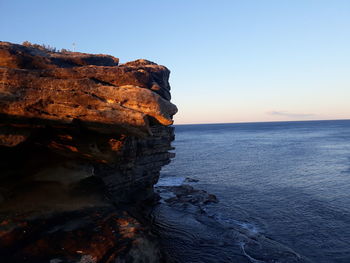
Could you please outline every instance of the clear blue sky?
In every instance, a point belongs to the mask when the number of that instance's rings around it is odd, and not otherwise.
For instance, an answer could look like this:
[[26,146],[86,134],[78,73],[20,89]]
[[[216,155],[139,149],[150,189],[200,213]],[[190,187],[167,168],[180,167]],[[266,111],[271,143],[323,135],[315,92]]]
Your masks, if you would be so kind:
[[122,62],[143,58],[165,65],[172,71],[171,78],[173,101],[180,109],[175,119],[177,123],[239,122],[320,119],[350,119],[350,1],[344,0],[226,0],[193,0],[87,1],[72,1],[0,0],[0,40],[20,43],[26,40],[35,43],[43,43],[59,48],[72,49],[72,42],[76,43],[76,50],[81,52],[104,53],[119,57]]

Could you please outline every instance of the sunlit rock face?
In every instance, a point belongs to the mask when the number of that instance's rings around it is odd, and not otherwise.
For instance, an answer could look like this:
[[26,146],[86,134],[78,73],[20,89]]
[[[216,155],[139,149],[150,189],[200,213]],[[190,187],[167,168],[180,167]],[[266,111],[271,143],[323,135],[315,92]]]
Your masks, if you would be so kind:
[[[36,45],[18,45],[0,41],[0,152],[1,156],[0,193],[0,255],[6,256],[9,262],[80,262],[109,262],[118,258],[128,258],[129,262],[140,262],[140,256],[154,262],[161,260],[161,255],[151,234],[133,217],[126,210],[136,211],[137,205],[154,198],[153,186],[158,180],[161,167],[169,163],[174,154],[169,152],[174,135],[171,119],[178,109],[170,101],[169,69],[146,60],[139,60],[120,65],[118,59],[107,55],[96,55],[73,52],[53,52]],[[123,231],[137,233],[123,238],[119,222],[124,222]],[[74,242],[70,242],[69,236],[82,236]],[[88,239],[103,238],[96,245]],[[98,232],[89,234],[90,227]],[[94,212],[101,216],[92,216]],[[126,230],[130,224],[132,230]],[[141,250],[147,246],[147,252]]]

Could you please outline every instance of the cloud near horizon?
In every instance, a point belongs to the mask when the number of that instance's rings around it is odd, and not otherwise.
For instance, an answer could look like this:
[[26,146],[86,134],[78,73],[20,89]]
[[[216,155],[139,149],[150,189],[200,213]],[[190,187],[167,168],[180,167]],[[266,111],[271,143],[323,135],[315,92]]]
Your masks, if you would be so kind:
[[285,111],[269,111],[271,112],[267,112],[267,114],[275,116],[278,116],[292,118],[307,118],[316,117],[316,115],[315,114],[301,113],[292,113]]

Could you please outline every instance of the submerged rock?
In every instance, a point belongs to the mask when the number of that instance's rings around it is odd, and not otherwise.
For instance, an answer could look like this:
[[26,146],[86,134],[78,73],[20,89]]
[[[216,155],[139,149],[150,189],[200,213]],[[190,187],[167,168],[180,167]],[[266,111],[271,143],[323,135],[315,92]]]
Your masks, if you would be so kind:
[[219,202],[215,195],[207,193],[206,191],[196,189],[189,185],[183,184],[184,185],[176,186],[160,186],[156,188],[160,192],[165,191],[170,192],[174,194],[174,196],[169,198],[166,198],[165,201],[166,202],[170,204],[175,204],[182,203],[182,204],[186,203],[190,203],[194,205],[198,205],[198,206],[210,203],[215,203]]
[[184,181],[188,183],[196,183],[200,181],[197,179],[192,178],[188,177],[186,177]]
[[[146,60],[139,60],[120,65],[118,59],[107,55],[97,55],[74,52],[54,52],[37,45],[22,45],[0,42],[0,153],[2,157],[0,161],[0,257],[7,262],[160,262],[162,257],[156,240],[147,227],[147,222],[141,212],[147,210],[143,204],[154,199],[153,186],[158,180],[161,167],[169,163],[174,154],[170,152],[174,133],[172,117],[178,110],[170,101],[169,69]],[[137,214],[135,219],[135,211],[143,207]]]
[[166,186],[162,185],[156,187],[157,191],[163,199],[152,210],[152,219],[154,227],[154,231],[159,237],[159,241],[169,257],[180,263],[195,262],[218,263],[236,262],[245,263],[307,263],[312,262],[288,247],[266,236],[252,225],[248,222],[241,222],[217,213],[216,204],[218,200],[215,195],[210,194],[203,190],[196,189],[189,185],[183,184],[176,186]]

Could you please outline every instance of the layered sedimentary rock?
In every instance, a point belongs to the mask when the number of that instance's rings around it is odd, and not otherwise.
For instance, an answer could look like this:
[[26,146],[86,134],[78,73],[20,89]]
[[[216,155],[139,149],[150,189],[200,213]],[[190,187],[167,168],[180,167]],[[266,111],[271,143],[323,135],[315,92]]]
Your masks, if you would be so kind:
[[[126,258],[131,262],[141,262],[140,258],[156,261],[161,259],[151,235],[130,213],[139,204],[154,197],[153,186],[158,180],[161,167],[169,162],[171,157],[171,142],[174,138],[171,118],[178,110],[170,101],[169,69],[146,60],[139,60],[119,65],[119,59],[106,55],[96,55],[73,52],[53,52],[36,45],[18,45],[0,41],[0,152],[1,156],[0,193],[0,253],[13,262],[78,262],[82,260],[91,260],[83,262],[112,262],[117,259]],[[69,236],[81,236],[71,243]],[[147,247],[148,255],[139,256],[145,251],[141,249]],[[95,229],[93,233],[88,231],[89,227]],[[89,243],[89,239],[98,241]]]

